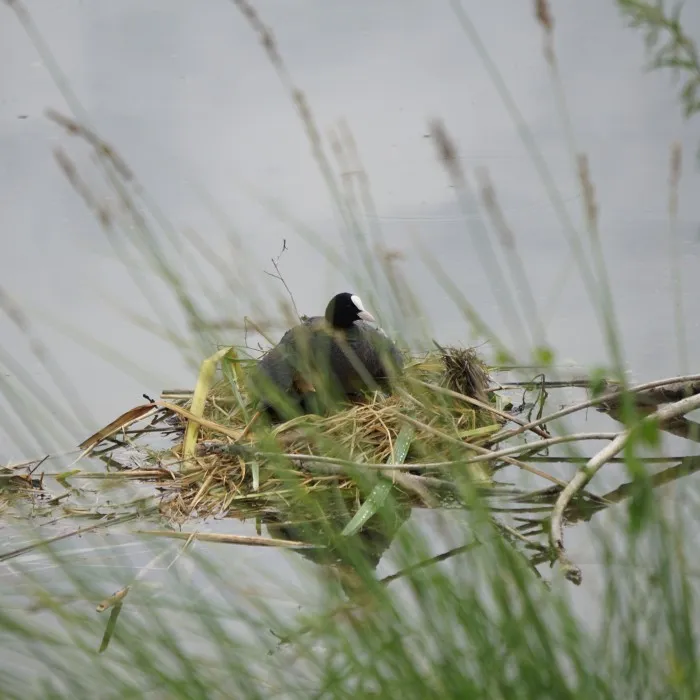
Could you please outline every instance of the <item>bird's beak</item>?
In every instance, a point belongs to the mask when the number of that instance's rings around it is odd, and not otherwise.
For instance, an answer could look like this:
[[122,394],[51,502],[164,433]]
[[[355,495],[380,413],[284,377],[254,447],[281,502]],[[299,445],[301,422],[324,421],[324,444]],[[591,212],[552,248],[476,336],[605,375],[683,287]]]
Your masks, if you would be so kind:
[[371,323],[376,323],[375,319],[374,318],[368,311],[364,310],[358,313],[358,317],[362,320]]

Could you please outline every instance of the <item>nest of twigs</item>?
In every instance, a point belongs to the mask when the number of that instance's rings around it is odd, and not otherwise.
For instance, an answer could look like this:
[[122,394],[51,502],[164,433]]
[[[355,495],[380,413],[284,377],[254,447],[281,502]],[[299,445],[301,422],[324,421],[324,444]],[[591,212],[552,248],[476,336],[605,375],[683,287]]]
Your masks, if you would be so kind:
[[[167,501],[168,515],[178,520],[197,515],[223,514],[245,516],[280,510],[293,500],[329,488],[350,500],[358,498],[357,470],[364,464],[387,464],[399,460],[407,464],[462,459],[472,445],[485,444],[503,421],[477,403],[490,401],[488,372],[484,363],[472,349],[449,348],[407,359],[404,375],[392,395],[369,393],[361,403],[349,404],[328,415],[304,415],[274,426],[255,413],[254,401],[245,392],[244,382],[232,383],[232,374],[213,385],[207,395],[203,417],[230,430],[228,437],[203,425],[198,432],[196,456],[167,488],[175,496]],[[426,493],[407,488],[397,471],[383,472],[394,480],[400,496],[408,501],[426,501]],[[491,474],[480,462],[470,474],[485,482]],[[181,441],[171,451],[176,461],[183,458]],[[245,373],[245,364],[239,363],[239,377]],[[188,409],[191,402],[184,399],[179,404]],[[440,490],[437,477],[429,481]],[[319,463],[318,457],[337,461]],[[421,474],[420,468],[411,473]]]

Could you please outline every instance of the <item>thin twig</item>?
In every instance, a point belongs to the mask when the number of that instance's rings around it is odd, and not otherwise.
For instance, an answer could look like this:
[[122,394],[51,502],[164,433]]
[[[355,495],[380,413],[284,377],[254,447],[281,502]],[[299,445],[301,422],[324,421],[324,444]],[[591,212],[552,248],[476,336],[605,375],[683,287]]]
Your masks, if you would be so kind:
[[430,389],[436,392],[465,402],[478,407],[504,419],[518,424],[523,428],[517,432],[527,429],[531,429],[539,436],[543,438],[547,438],[551,437],[547,431],[540,429],[535,426],[534,428],[528,428],[526,422],[518,417],[502,411],[486,403],[452,390],[435,384],[412,378],[410,378],[410,381]]
[[[249,446],[237,445],[225,445],[216,447],[214,451],[246,456],[251,455],[264,458],[278,458],[287,459],[296,463],[301,466],[313,469],[316,464],[325,464],[338,465],[359,470],[366,469],[389,471],[408,471],[416,469],[442,469],[464,465],[466,460],[456,460],[426,463],[406,463],[402,464],[357,462],[340,458],[299,453],[283,453],[258,451]],[[563,488],[566,483],[548,474],[510,457],[505,457],[504,460],[510,463],[556,484]],[[462,443],[463,447],[479,452],[491,453],[488,449],[468,443]],[[415,420],[405,416],[400,417],[408,422]]]
[[[487,461],[493,458],[493,452],[490,450],[479,445],[462,441],[448,435],[409,416],[400,414],[399,419],[409,423],[420,429],[427,431],[457,446],[479,453],[482,457],[481,461]],[[505,456],[502,460],[528,472],[564,487],[565,483],[554,477],[523,462],[513,458]],[[471,460],[462,460],[459,464],[466,464]],[[414,464],[410,463],[405,466],[414,466]]]
[[[490,460],[531,450],[537,450],[558,444],[588,440],[614,440],[619,434],[619,432],[603,432],[599,433],[576,433],[568,435],[560,436],[509,447],[496,451],[488,451],[482,455],[464,460],[464,464],[471,464]],[[559,461],[563,461],[567,458],[562,457]]]
[[[505,390],[518,389],[531,386],[550,388],[591,388],[592,384],[591,379],[581,378],[577,379],[575,378],[570,380],[557,380],[535,381],[531,380],[519,381],[513,381],[499,385],[499,390]],[[612,383],[609,379],[605,381],[609,384]]]
[[125,523],[156,511],[157,507],[153,507],[141,512],[130,513],[110,519],[81,528],[50,538],[35,542],[12,551],[0,554],[0,563],[21,555],[40,547],[45,546],[78,535],[93,531],[103,527],[107,527]]
[[318,548],[318,546],[298,541],[277,539],[264,537],[236,535],[224,533],[202,532],[181,532],[165,530],[136,530],[134,534],[140,534],[152,536],[186,540],[193,539],[210,542],[236,544],[252,546],[263,546],[289,548],[299,548],[303,549]]
[[[579,457],[566,455],[554,456],[548,456],[532,455],[527,458],[532,461],[547,463],[564,463],[587,462],[590,457]],[[685,456],[672,456],[668,457],[639,457],[641,462],[647,464],[665,464],[679,462],[686,458]],[[625,459],[621,457],[616,457],[607,461],[610,463],[626,463]]]
[[283,285],[289,296],[297,318],[301,318],[299,311],[294,298],[293,294],[279,268],[279,262],[284,252],[288,250],[286,242],[286,239],[283,239],[283,244],[282,249],[276,258],[271,258],[272,264],[277,274],[266,272],[264,273],[280,281]]
[[[570,406],[526,424],[517,429],[510,430],[493,436],[493,441],[501,441],[509,439],[526,431],[560,418],[621,396],[620,391],[612,391],[597,397]],[[644,390],[681,382],[700,381],[700,374],[693,374],[657,380],[628,388],[626,391],[630,393],[636,393]]]
[[378,581],[381,585],[387,585],[398,579],[406,576],[418,570],[446,560],[455,556],[468,552],[481,544],[481,541],[476,540],[467,544],[459,546],[437,555],[418,562],[383,578]]

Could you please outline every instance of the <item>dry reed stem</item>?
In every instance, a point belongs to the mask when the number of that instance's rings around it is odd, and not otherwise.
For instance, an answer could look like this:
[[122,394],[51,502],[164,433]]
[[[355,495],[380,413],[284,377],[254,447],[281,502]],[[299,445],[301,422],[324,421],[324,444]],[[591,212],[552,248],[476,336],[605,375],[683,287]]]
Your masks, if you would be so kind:
[[[441,439],[464,449],[472,450],[483,456],[483,461],[487,461],[494,458],[491,450],[472,443],[466,443],[450,436],[417,420],[403,414],[400,419],[411,424],[420,429],[433,434]],[[566,483],[554,477],[523,462],[506,456],[503,460],[524,470],[563,487]],[[468,459],[453,463],[455,464],[464,465],[472,462]],[[415,463],[408,463],[406,467],[416,467]],[[394,465],[383,465],[386,466],[396,466]]]
[[175,404],[166,401],[158,400],[153,403],[167,409],[187,419],[199,424],[210,431],[224,435],[235,440],[240,440],[242,431],[232,429],[210,420],[193,414],[189,411]]
[[481,197],[496,233],[506,254],[506,260],[519,293],[521,304],[530,328],[535,346],[543,347],[546,342],[546,336],[537,305],[522,259],[518,252],[516,237],[508,223],[498,200],[495,187],[492,182],[487,168],[478,166],[475,170],[475,176],[480,186]]
[[274,547],[300,549],[316,549],[320,546],[297,541],[253,536],[246,536],[223,533],[199,532],[181,532],[165,530],[136,530],[134,534],[139,534],[165,538],[191,540],[193,539],[206,542],[236,544],[240,545]]
[[131,589],[131,585],[124,587],[112,595],[100,602],[96,607],[96,612],[101,613],[123,601],[124,599]]
[[76,120],[65,116],[52,109],[47,109],[45,113],[47,118],[55,123],[62,128],[69,134],[81,138],[87,143],[100,155],[106,158],[114,167],[116,171],[125,181],[129,182],[135,179],[134,174],[126,163],[111,145],[107,143],[93,131]]
[[258,37],[270,62],[276,71],[280,80],[284,87],[289,93],[291,99],[297,110],[301,122],[306,134],[312,154],[321,172],[332,199],[344,223],[349,224],[348,218],[349,214],[341,191],[334,175],[333,170],[324,150],[318,128],[305,94],[295,83],[279,51],[278,45],[272,32],[248,0],[232,0]]
[[393,472],[393,480],[402,488],[413,493],[419,497],[426,507],[431,508],[435,508],[439,505],[439,501],[433,496],[420,476],[408,474],[404,474],[397,472]]
[[528,427],[525,421],[517,417],[499,410],[479,400],[459,393],[447,388],[441,387],[437,385],[412,378],[409,378],[409,381],[419,384],[434,391],[468,403],[500,417],[508,421],[514,422],[520,425],[522,429],[531,429],[539,436],[543,438],[547,438],[551,437],[547,431],[540,429],[536,426]]
[[73,472],[43,472],[43,477],[64,477],[74,479],[109,480],[146,479],[168,477],[174,481],[177,477],[173,472],[165,468],[155,468],[153,469],[126,469],[116,472],[105,473],[99,472],[90,472],[77,470]]
[[[360,470],[367,469],[381,471],[408,471],[416,469],[424,470],[441,469],[464,466],[466,460],[458,460],[440,461],[425,463],[406,463],[402,464],[357,462],[340,458],[300,453],[282,453],[258,451],[247,447],[251,453],[258,457],[274,459],[286,459],[295,463],[302,468],[315,469],[317,464],[327,464]],[[512,458],[506,457],[502,460],[560,486],[564,487],[566,483],[548,474]],[[466,449],[473,449],[487,455],[491,452],[487,449],[465,443],[460,444]],[[414,419],[403,416],[409,423]]]

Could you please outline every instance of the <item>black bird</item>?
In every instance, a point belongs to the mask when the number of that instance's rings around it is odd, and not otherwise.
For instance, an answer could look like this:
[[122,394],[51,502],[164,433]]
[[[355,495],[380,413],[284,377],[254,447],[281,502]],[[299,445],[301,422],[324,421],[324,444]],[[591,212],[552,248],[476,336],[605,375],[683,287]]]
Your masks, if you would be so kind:
[[327,305],[324,317],[319,316],[307,318],[286,332],[278,344],[262,357],[253,373],[252,389],[261,399],[262,407],[274,420],[282,417],[277,409],[280,405],[299,410],[304,413],[317,412],[319,399],[324,403],[356,397],[369,389],[380,389],[389,392],[391,379],[403,370],[403,358],[394,344],[365,309],[358,295],[345,292],[333,297]]

